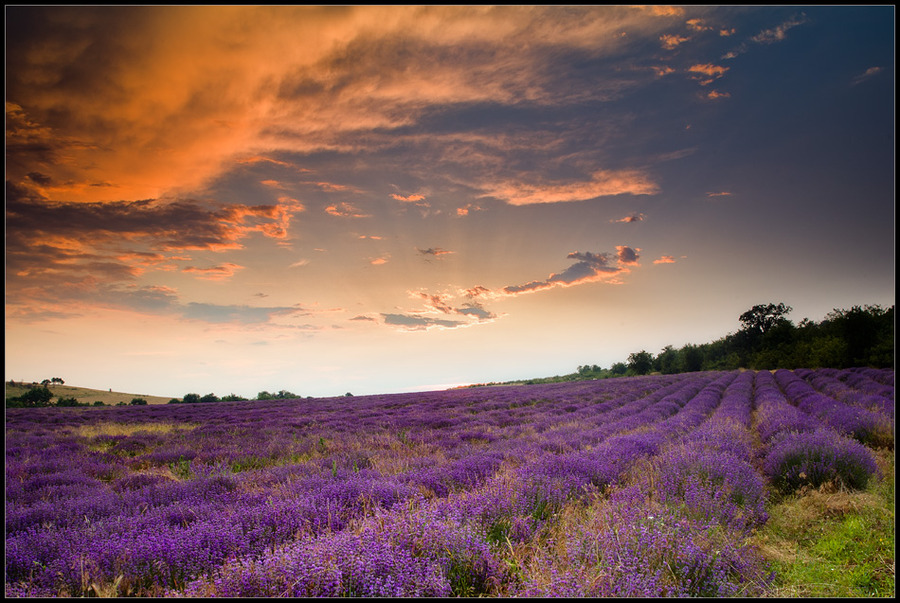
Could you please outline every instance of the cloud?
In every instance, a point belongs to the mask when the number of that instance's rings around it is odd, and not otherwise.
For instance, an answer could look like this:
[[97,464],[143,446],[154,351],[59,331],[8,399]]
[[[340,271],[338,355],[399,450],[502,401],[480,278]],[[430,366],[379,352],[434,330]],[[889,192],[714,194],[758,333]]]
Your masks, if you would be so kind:
[[611,223],[632,223],[642,221],[647,217],[642,212],[637,214],[633,214],[619,219],[610,220]]
[[698,18],[694,18],[686,21],[686,25],[691,29],[698,32],[703,31],[711,30],[712,28],[706,25],[703,19]]
[[376,319],[369,316],[362,315],[358,315],[354,317],[349,319],[349,320],[354,321],[359,321],[376,322]]
[[690,72],[697,73],[713,77],[720,77],[731,68],[709,64],[697,64],[692,66],[688,69]]
[[641,170],[599,170],[593,173],[590,180],[577,182],[529,184],[522,181],[506,181],[487,186],[487,190],[481,197],[494,197],[505,201],[511,205],[522,205],[542,203],[577,202],[605,196],[612,196],[624,194],[637,195],[647,195],[656,194],[659,188],[649,175]]
[[678,6],[658,5],[650,5],[648,6],[636,6],[635,8],[648,12],[652,15],[658,17],[679,17],[684,15],[684,8]]
[[378,256],[380,257],[369,258],[369,263],[372,265],[384,265],[389,261],[390,255]]
[[651,68],[658,77],[662,77],[674,73],[675,69],[669,66],[656,66]]
[[[786,32],[797,26],[804,24],[808,21],[805,14],[794,17],[775,27],[763,30],[748,40],[754,43],[767,45],[782,41],[786,38]],[[746,41],[742,43],[722,56],[723,59],[733,59],[749,51],[750,47]],[[735,34],[735,29],[720,29],[720,35],[724,37]]]
[[755,36],[751,37],[751,41],[761,44],[771,44],[786,39],[786,34],[790,29],[808,22],[805,13],[792,18],[773,28],[764,30]]
[[677,259],[670,255],[664,255],[659,258],[653,261],[654,264],[662,264],[675,263]]
[[474,204],[470,203],[462,207],[457,208],[456,211],[457,216],[467,216],[470,212],[477,211],[482,211],[482,208]]
[[[634,249],[627,246],[616,246],[617,251],[615,255],[607,253],[577,252],[570,253],[567,257],[578,261],[562,272],[552,274],[545,280],[532,281],[521,285],[511,285],[503,288],[503,292],[508,295],[516,295],[538,291],[560,286],[566,287],[591,282],[606,281],[612,283],[619,283],[618,276],[630,272],[628,265],[637,265],[639,249]],[[617,265],[612,264],[614,258],[618,261]]]
[[182,269],[182,272],[194,275],[201,279],[218,281],[230,279],[237,271],[245,267],[231,263],[226,263],[221,265],[205,268],[200,268],[189,266]]
[[706,195],[707,197],[711,197],[730,196],[734,194],[731,192],[725,191],[722,191],[718,192],[707,192]]
[[[7,76],[7,177],[16,182],[41,173],[49,198],[91,202],[187,196],[187,192],[202,190],[230,171],[255,165],[300,170],[284,157],[326,152],[364,154],[378,148],[399,148],[398,139],[410,140],[422,122],[451,108],[484,105],[509,108],[530,108],[616,98],[640,83],[631,74],[608,71],[577,92],[553,62],[578,56],[592,64],[617,54],[635,39],[657,39],[667,20],[654,17],[684,15],[679,7],[634,8],[613,6],[558,7],[552,6],[328,6],[163,6],[106,8],[88,7],[13,7],[8,11]],[[308,183],[327,191],[349,190],[323,179]],[[266,178],[279,186],[288,186],[292,179]]]
[[688,41],[692,38],[686,36],[682,36],[671,34],[662,35],[659,39],[662,43],[662,47],[667,50],[671,50],[676,48],[683,43]]
[[436,248],[430,248],[426,249],[416,248],[418,253],[423,256],[430,256],[439,258],[444,255],[452,254],[455,252],[449,251],[438,247]]
[[639,248],[635,249],[627,246],[616,246],[617,253],[616,256],[620,264],[637,265],[639,257],[638,253],[640,250]]
[[699,81],[701,85],[706,86],[723,76],[730,68],[711,64],[697,64],[689,67],[688,71],[694,75],[694,79]]
[[[454,301],[454,296],[447,293],[433,294],[420,291],[416,292],[410,292],[410,296],[414,298],[423,300],[428,308],[442,314],[469,316],[476,318],[480,322],[496,319],[497,315],[489,311],[480,303],[474,300],[477,295],[466,295],[470,300],[458,305]],[[487,289],[479,287],[485,291],[489,293]]]
[[447,328],[455,328],[466,325],[467,323],[460,321],[437,319],[422,316],[406,314],[385,314],[381,314],[386,325],[397,326],[407,330],[419,331],[420,330],[426,330],[434,327]]
[[250,324],[263,324],[270,323],[275,316],[305,315],[303,311],[296,308],[284,307],[255,307],[243,305],[222,305],[191,302],[181,307],[180,310],[183,317],[189,320],[194,320],[216,324],[227,323]]
[[857,85],[865,81],[866,81],[882,72],[882,67],[875,66],[877,67],[871,67],[861,74],[853,78],[850,85]]
[[221,253],[243,250],[243,239],[255,232],[275,241],[284,240],[296,206],[289,203],[257,206],[238,204],[215,205],[192,200],[148,200],[101,203],[86,202],[68,203],[50,201],[34,189],[6,182],[7,305],[29,306],[36,302],[74,306],[91,301],[106,304],[105,298],[131,287],[138,278],[153,272],[171,272],[183,268],[186,273],[209,279],[226,279],[241,267],[237,262],[226,262],[209,267],[182,266],[191,259],[185,252],[194,251]]
[[425,196],[420,194],[413,194],[405,196],[394,194],[389,195],[396,200],[404,202],[414,202],[412,203],[423,201],[425,200]]
[[731,97],[730,93],[717,91],[718,90],[710,90],[706,97],[712,100],[715,100],[725,98],[729,98]]
[[372,215],[364,214],[356,207],[346,202],[342,202],[337,204],[326,207],[325,212],[331,215],[339,217],[356,218],[366,218]]

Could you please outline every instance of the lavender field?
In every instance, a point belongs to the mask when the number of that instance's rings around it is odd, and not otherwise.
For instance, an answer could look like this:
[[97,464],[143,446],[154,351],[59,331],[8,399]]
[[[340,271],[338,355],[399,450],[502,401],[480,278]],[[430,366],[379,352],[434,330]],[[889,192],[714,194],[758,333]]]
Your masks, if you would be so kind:
[[749,537],[766,524],[771,500],[828,483],[855,490],[881,478],[873,450],[893,447],[894,370],[859,368],[691,373],[524,386],[500,386],[393,395],[130,407],[9,409],[6,414],[6,596],[136,595],[141,596],[765,596],[776,575]]

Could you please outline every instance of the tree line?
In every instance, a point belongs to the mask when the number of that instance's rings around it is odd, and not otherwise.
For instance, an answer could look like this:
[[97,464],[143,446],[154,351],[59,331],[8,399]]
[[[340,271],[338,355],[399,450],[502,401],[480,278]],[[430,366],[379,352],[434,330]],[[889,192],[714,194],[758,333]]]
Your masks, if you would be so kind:
[[786,317],[793,309],[783,303],[755,305],[738,317],[742,327],[737,331],[710,343],[685,345],[680,348],[666,346],[655,356],[645,350],[631,353],[626,362],[615,363],[608,371],[595,366],[579,366],[576,374],[583,378],[593,378],[626,375],[643,375],[655,372],[666,374],[713,370],[732,370],[743,368],[757,370],[809,368],[833,368],[840,369],[856,367],[890,368],[894,367],[894,306],[886,309],[878,305],[854,306],[849,309],[835,309],[819,322],[803,319],[796,325]]
[[506,382],[532,384],[643,375],[654,373],[671,374],[696,371],[749,369],[758,370],[809,368],[834,368],[839,369],[868,366],[874,368],[894,368],[894,305],[886,309],[878,305],[853,306],[849,309],[835,309],[819,322],[803,319],[797,325],[786,317],[793,309],[784,303],[757,304],[739,316],[740,329],[712,342],[700,344],[688,344],[678,348],[668,345],[655,355],[645,350],[630,353],[627,360],[614,363],[608,368],[589,364],[578,366],[576,372],[567,375]]

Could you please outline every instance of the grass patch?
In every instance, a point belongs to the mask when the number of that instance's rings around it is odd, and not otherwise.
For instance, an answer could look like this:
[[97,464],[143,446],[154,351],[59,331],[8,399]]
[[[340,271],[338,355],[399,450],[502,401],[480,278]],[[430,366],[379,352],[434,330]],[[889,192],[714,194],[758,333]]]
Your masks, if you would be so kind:
[[171,433],[178,430],[188,430],[193,429],[196,425],[185,423],[159,422],[147,423],[122,423],[109,422],[89,425],[84,425],[74,428],[75,435],[90,438],[102,435],[111,436],[130,436],[138,432],[155,433],[153,434]]
[[772,595],[787,597],[893,597],[895,593],[894,550],[894,451],[881,450],[877,454],[882,479],[872,479],[865,490],[851,491],[828,485],[784,498],[769,509],[770,519],[754,538],[762,553],[770,559],[777,574]]

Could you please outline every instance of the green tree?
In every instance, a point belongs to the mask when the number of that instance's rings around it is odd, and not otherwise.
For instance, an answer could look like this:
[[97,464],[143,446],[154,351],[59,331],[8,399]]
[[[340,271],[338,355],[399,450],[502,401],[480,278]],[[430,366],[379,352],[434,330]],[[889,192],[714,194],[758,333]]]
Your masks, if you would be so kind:
[[744,326],[744,330],[750,331],[761,335],[765,334],[776,325],[785,320],[784,316],[791,312],[792,308],[782,303],[774,304],[770,303],[765,305],[755,305],[749,310],[740,315],[739,320]]
[[202,403],[207,403],[216,402],[220,401],[218,397],[214,393],[210,393],[203,396],[198,401]]
[[201,400],[200,395],[195,393],[187,393],[183,398],[183,403],[199,403]]
[[628,368],[634,375],[645,375],[651,372],[654,360],[652,354],[643,350],[630,354],[628,360]]
[[20,398],[24,407],[39,407],[48,406],[52,397],[52,392],[45,386],[40,387],[32,387],[23,394]]
[[663,374],[673,374],[682,372],[681,354],[670,345],[666,345],[663,349],[657,356],[654,363],[656,369]]
[[130,404],[133,405],[147,405],[148,403],[146,399],[138,397],[136,397],[131,400]]

